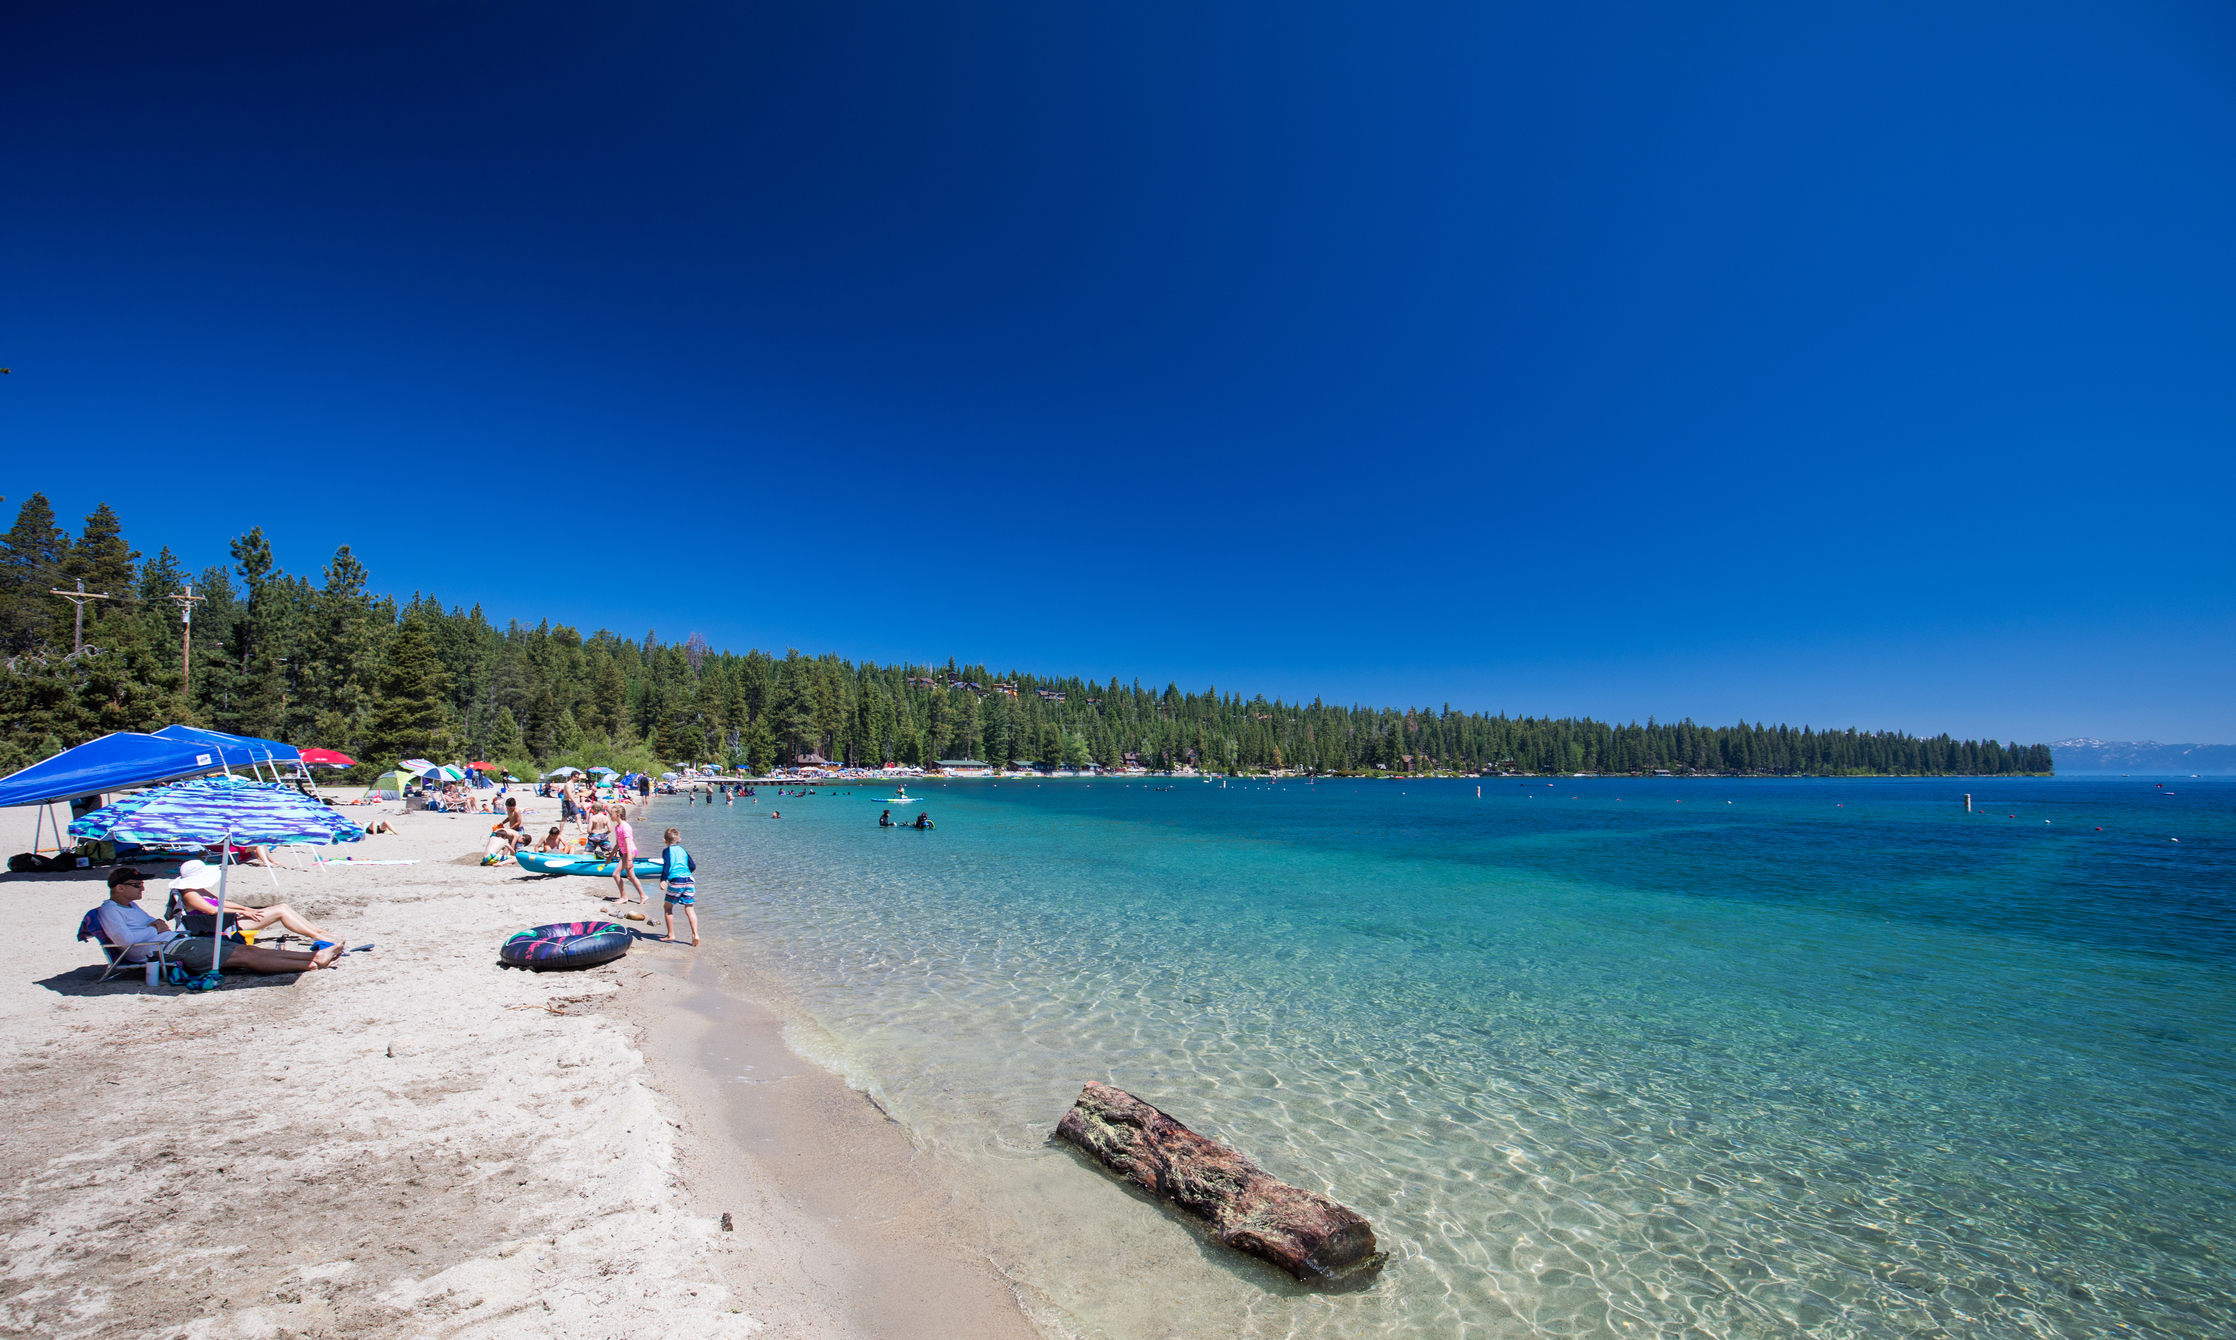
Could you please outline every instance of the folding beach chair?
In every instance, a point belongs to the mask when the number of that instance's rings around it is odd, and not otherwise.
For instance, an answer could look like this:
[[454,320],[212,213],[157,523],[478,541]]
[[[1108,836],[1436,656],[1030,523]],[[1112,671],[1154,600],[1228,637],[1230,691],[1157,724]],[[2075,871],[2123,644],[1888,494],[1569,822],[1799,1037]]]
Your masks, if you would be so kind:
[[108,941],[99,919],[99,907],[88,911],[82,919],[76,935],[77,941],[93,941],[100,949],[107,961],[107,968],[96,983],[105,982],[127,967],[142,967],[146,962],[153,961],[167,968],[169,943],[150,944],[148,958],[136,961],[127,958],[128,947],[119,947]]
[[[187,912],[180,891],[174,889],[168,895],[164,919],[191,937],[208,938],[212,933],[213,915]],[[241,938],[237,929],[239,914],[228,912],[223,914],[223,933],[237,940]]]

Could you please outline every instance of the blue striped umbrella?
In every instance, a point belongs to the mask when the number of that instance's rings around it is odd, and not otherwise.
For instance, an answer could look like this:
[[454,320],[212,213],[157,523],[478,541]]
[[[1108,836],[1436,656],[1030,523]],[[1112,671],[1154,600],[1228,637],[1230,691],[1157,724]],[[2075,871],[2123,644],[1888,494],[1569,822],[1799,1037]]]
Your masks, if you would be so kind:
[[[231,847],[239,842],[257,845],[350,843],[364,838],[364,829],[301,793],[281,785],[225,775],[155,787],[89,813],[73,822],[69,831],[76,837],[151,845],[226,844],[217,899],[221,910],[226,896],[225,875],[232,866]],[[219,964],[224,916],[212,918],[212,975]]]
[[91,812],[71,823],[69,831],[74,837],[153,846],[198,845],[221,842],[259,845],[352,842],[364,837],[363,828],[288,786],[224,775],[155,787]]

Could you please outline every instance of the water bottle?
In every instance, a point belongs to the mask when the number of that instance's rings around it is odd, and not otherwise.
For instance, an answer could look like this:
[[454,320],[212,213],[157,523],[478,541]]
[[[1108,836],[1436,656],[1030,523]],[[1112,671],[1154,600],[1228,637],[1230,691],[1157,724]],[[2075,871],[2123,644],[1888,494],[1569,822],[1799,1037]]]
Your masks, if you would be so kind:
[[145,982],[147,986],[152,987],[159,985],[159,963],[153,959],[149,959],[145,965]]

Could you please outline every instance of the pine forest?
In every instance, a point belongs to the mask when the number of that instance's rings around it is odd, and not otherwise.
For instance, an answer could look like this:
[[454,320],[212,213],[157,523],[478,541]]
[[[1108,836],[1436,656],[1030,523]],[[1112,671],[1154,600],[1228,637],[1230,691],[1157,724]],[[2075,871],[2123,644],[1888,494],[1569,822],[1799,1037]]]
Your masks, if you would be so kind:
[[[148,558],[130,548],[116,513],[104,503],[70,536],[42,494],[31,495],[0,545],[0,641],[8,659],[0,683],[0,775],[111,730],[151,730],[174,722],[340,750],[372,769],[405,758],[493,760],[523,777],[563,764],[641,769],[701,762],[765,769],[806,759],[868,765],[973,758],[998,766],[1088,764],[1211,771],[1727,773],[1797,775],[2051,773],[2049,747],[1851,729],[1511,717],[1435,707],[1382,708],[1282,702],[1208,687],[1199,692],[959,664],[880,666],[823,654],[716,651],[695,633],[678,642],[549,624],[492,623],[479,608],[375,594],[366,567],[343,545],[312,578],[284,571],[260,527],[230,541],[231,563],[188,573],[167,546]],[[192,585],[190,683],[181,680],[183,597]],[[54,589],[106,595],[74,603]]]

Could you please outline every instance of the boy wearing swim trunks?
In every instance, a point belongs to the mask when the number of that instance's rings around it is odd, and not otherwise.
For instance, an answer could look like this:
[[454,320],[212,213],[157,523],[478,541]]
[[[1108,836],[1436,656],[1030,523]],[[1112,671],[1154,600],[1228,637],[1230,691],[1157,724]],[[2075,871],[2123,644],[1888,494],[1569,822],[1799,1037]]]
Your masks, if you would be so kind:
[[676,908],[682,906],[691,930],[691,943],[695,948],[700,942],[695,912],[695,860],[680,843],[680,829],[671,827],[665,831],[660,882],[664,897],[665,938],[673,940],[673,919]]

